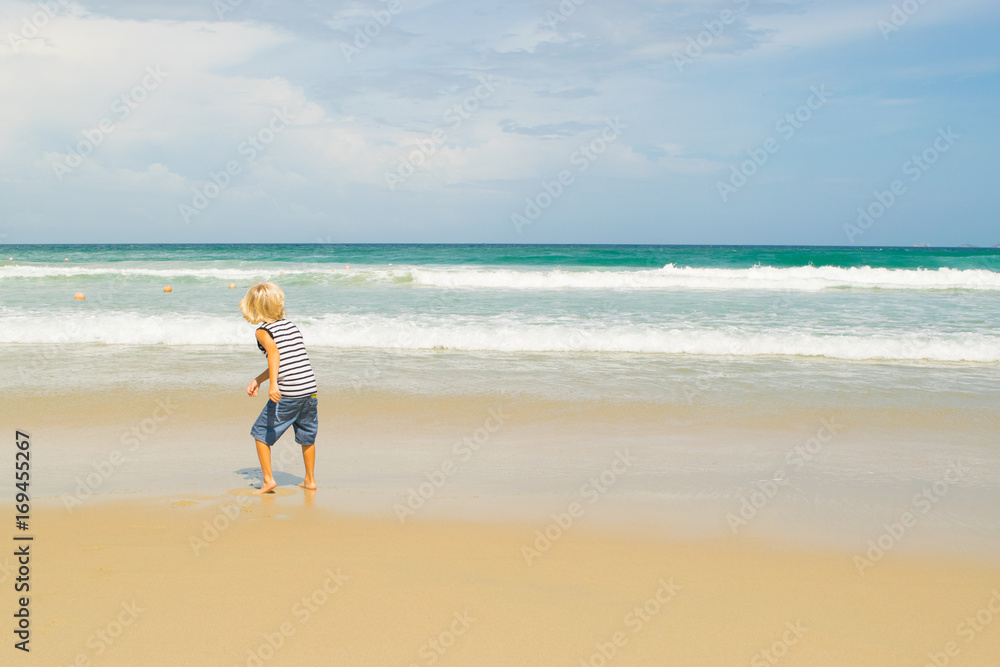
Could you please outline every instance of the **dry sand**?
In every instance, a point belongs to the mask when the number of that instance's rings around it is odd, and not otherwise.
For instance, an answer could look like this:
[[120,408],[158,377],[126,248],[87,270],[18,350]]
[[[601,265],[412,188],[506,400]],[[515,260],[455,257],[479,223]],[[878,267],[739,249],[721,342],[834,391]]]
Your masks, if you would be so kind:
[[[925,665],[936,652],[938,664],[993,665],[1000,663],[1000,614],[987,609],[1000,609],[1000,565],[890,554],[860,575],[850,553],[796,551],[732,541],[677,543],[574,525],[528,566],[522,547],[534,543],[539,525],[386,520],[344,517],[310,503],[304,491],[285,489],[273,497],[170,498],[92,502],[70,513],[60,506],[33,510],[31,655],[15,652],[9,630],[1,664],[28,665],[664,665]],[[10,620],[15,601],[8,569],[0,602],[4,617]],[[978,613],[982,626],[959,625]]]

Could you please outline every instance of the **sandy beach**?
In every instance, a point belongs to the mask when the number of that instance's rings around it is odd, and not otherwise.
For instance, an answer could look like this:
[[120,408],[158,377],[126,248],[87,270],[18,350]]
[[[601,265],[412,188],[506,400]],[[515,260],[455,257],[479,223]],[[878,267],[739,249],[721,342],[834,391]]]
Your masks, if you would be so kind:
[[[934,654],[961,665],[991,665],[1000,651],[998,625],[982,622],[1000,609],[1000,567],[971,561],[909,557],[887,558],[860,576],[849,553],[779,549],[742,541],[674,542],[570,526],[544,550],[527,557],[524,550],[539,547],[536,524],[417,521],[402,526],[391,520],[348,518],[318,507],[300,490],[282,489],[282,494],[265,498],[229,494],[214,498],[176,497],[99,503],[69,514],[57,507],[36,512],[33,572],[39,584],[31,606],[33,632],[31,660],[20,657],[6,664],[97,665],[605,665],[924,665]],[[10,612],[10,596],[3,596],[5,616]]]
[[[39,486],[49,491],[36,501],[31,523],[31,655],[11,651],[15,665],[555,665],[992,665],[1000,651],[1000,569],[996,562],[995,526],[975,488],[992,467],[969,465],[953,475],[930,513],[911,500],[914,483],[832,487],[802,471],[768,498],[768,478],[741,487],[719,462],[741,449],[718,449],[734,433],[759,437],[759,457],[770,465],[818,430],[812,419],[781,430],[780,416],[727,414],[711,427],[711,408],[502,400],[501,395],[457,398],[348,392],[335,397],[323,417],[317,493],[300,490],[301,460],[290,438],[275,446],[279,487],[273,496],[252,495],[260,476],[245,429],[259,403],[236,393],[135,392],[26,396],[12,402],[19,419],[30,424]],[[829,439],[823,465],[846,476],[855,460],[857,441]],[[849,416],[854,438],[897,416],[859,411],[827,413],[832,427]],[[921,427],[954,428],[968,414],[925,416]],[[0,559],[6,581],[14,578],[14,558]],[[14,614],[14,598],[6,594],[0,614]],[[981,423],[964,436],[971,443],[983,427]],[[742,501],[767,498],[759,509]]]

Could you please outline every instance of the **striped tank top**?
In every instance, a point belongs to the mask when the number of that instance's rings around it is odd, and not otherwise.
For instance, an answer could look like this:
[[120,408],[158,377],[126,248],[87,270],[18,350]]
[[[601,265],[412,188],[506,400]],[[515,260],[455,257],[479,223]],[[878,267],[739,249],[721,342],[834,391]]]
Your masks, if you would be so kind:
[[[298,328],[285,318],[274,322],[262,324],[259,328],[270,334],[276,345],[279,355],[279,364],[277,382],[282,397],[293,398],[301,398],[317,392],[317,384],[305,348],[303,338]],[[258,347],[266,354],[265,350],[258,340]]]

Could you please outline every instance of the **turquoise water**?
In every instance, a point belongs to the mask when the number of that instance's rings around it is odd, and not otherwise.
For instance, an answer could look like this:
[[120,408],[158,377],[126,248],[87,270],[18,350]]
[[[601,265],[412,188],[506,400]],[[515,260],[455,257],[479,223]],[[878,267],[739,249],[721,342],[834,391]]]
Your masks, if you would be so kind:
[[[713,357],[784,357],[995,364],[1000,360],[1000,249],[627,246],[316,245],[177,245],[3,246],[0,250],[0,344],[81,344],[111,346],[229,346],[245,344],[250,331],[235,307],[244,290],[256,280],[273,280],[286,290],[288,316],[299,324],[311,348],[546,353],[638,354]],[[87,295],[83,302],[72,299],[77,291]]]
[[544,268],[593,267],[658,268],[670,263],[682,266],[724,268],[748,268],[759,264],[777,267],[816,266],[856,267],[867,266],[895,269],[940,268],[1000,270],[1000,250],[993,248],[885,248],[765,246],[558,245],[424,244],[296,244],[292,245],[192,244],[99,244],[95,245],[1,245],[3,255],[16,257],[19,262],[53,262],[67,258],[76,263],[169,261],[178,262],[200,262],[331,263],[380,264],[520,266]]

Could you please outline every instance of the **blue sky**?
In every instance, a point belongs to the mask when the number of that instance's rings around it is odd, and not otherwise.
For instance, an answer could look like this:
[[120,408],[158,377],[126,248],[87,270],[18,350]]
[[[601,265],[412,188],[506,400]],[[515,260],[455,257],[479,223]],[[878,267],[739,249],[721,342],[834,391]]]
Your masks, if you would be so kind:
[[436,242],[946,245],[1000,243],[1000,218],[995,200],[1000,136],[995,118],[1000,95],[1000,4],[985,0],[881,2],[648,1],[518,2],[402,0],[351,2],[229,0],[0,2],[0,242]]

